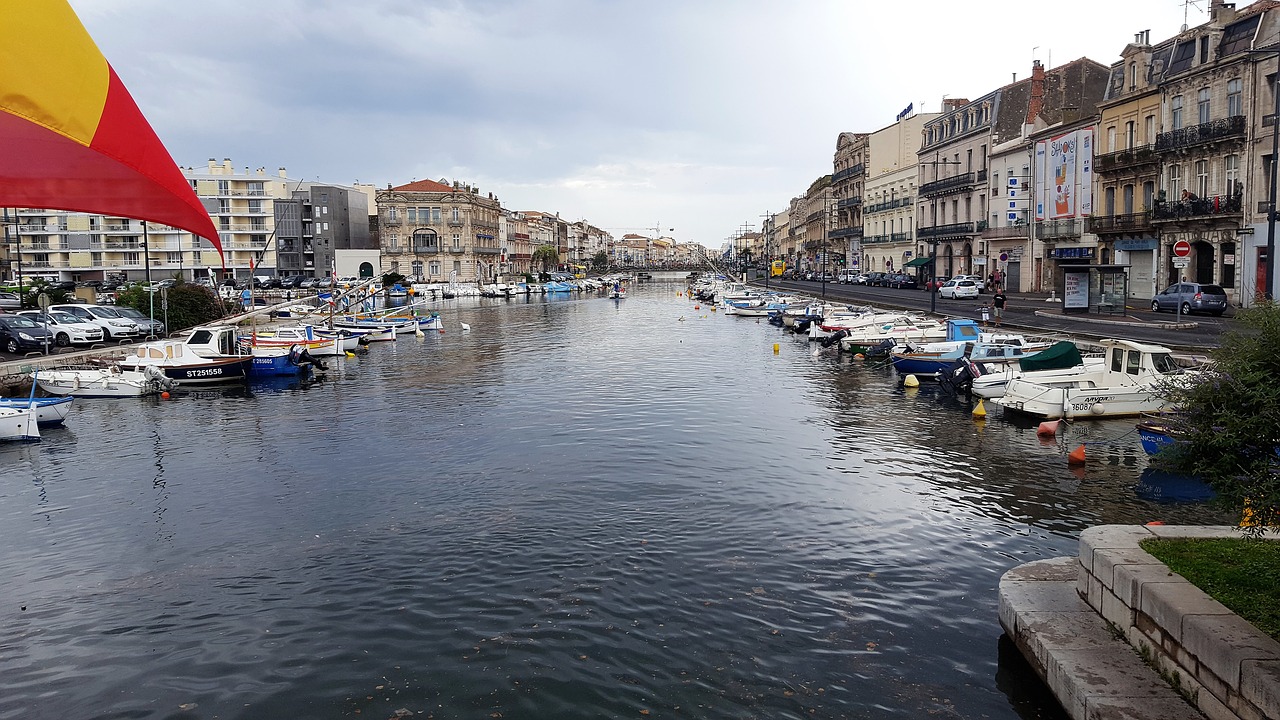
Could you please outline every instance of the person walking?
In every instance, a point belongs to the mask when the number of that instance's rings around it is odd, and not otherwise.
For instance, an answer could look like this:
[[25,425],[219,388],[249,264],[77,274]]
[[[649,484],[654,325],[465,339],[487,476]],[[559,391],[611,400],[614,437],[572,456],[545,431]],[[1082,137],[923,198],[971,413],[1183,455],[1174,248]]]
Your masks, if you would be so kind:
[[1007,299],[1002,288],[998,285],[992,299],[994,314],[995,327],[1000,327]]

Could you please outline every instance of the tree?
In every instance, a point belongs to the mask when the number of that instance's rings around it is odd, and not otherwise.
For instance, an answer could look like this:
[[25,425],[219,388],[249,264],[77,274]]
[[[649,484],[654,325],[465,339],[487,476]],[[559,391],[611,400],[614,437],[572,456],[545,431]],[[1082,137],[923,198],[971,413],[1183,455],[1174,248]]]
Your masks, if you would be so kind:
[[1171,421],[1176,443],[1157,457],[1157,463],[1169,470],[1199,476],[1212,486],[1222,501],[1256,523],[1255,528],[1280,525],[1280,381],[1280,307],[1268,300],[1238,313],[1236,327],[1224,337],[1221,346],[1210,353],[1214,363],[1188,381],[1172,381],[1165,389],[1178,411]]
[[599,250],[594,255],[592,259],[592,265],[598,272],[607,269],[609,263],[608,254],[605,250]]
[[[230,308],[210,288],[180,281],[167,290],[167,326],[170,330],[183,329],[215,321],[225,316]],[[151,294],[139,285],[118,294],[116,304],[135,308],[141,312],[150,315],[152,304]],[[156,319],[165,320],[166,312],[161,309],[161,297],[157,289],[155,300]]]
[[540,263],[544,272],[559,264],[559,255],[556,247],[552,245],[541,245],[532,253],[532,260],[536,263]]

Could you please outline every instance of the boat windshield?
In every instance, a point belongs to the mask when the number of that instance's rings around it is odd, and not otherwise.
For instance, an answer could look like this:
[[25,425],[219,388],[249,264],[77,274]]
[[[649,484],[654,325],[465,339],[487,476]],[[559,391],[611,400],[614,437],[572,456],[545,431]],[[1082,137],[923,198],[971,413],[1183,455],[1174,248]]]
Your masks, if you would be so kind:
[[1153,365],[1156,371],[1162,374],[1167,374],[1179,372],[1183,369],[1179,366],[1170,353],[1153,353],[1152,356]]

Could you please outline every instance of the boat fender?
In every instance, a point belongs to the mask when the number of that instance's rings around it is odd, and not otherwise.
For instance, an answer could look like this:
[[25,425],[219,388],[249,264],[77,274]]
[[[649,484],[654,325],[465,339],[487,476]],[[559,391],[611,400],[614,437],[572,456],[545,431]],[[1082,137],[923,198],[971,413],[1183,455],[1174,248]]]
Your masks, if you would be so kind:
[[1095,415],[1102,415],[1105,413],[1106,409],[1105,405],[1102,403],[1094,403],[1090,408],[1090,412]]

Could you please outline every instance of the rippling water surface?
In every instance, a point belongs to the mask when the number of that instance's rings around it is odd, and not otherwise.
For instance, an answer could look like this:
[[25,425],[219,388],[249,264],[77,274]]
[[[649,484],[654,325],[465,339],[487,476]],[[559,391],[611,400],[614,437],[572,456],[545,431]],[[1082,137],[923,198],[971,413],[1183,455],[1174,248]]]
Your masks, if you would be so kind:
[[[452,301],[441,308],[447,333],[374,346],[369,356],[338,363],[320,382],[181,394],[169,401],[78,400],[65,429],[48,431],[40,444],[0,447],[0,718],[389,718],[399,709],[434,718],[631,717],[748,718],[1062,718],[1062,713],[1000,636],[995,588],[1003,571],[1029,560],[1074,553],[1080,529],[1098,523],[1220,522],[1204,505],[1159,503],[1130,421],[1075,426],[1055,442],[1041,443],[1028,423],[972,420],[967,406],[939,398],[932,387],[904,391],[890,370],[820,352],[764,323],[697,310],[670,284],[638,288],[627,300]],[[1064,454],[1090,440],[1088,468],[1070,471]]]

